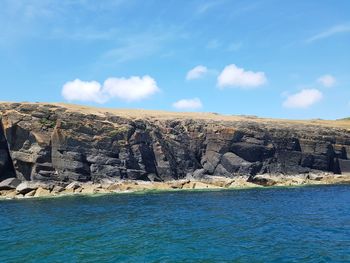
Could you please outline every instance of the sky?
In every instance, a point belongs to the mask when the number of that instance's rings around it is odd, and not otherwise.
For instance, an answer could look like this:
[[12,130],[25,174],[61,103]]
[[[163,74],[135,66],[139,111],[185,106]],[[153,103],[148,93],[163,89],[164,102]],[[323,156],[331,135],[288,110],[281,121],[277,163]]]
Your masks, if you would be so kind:
[[176,111],[192,111],[279,118],[300,119],[336,119],[350,116],[350,1],[346,0],[205,0],[106,0],[102,1],[88,0],[28,0],[24,1],[0,0],[0,101],[62,102],[112,108],[131,108]]

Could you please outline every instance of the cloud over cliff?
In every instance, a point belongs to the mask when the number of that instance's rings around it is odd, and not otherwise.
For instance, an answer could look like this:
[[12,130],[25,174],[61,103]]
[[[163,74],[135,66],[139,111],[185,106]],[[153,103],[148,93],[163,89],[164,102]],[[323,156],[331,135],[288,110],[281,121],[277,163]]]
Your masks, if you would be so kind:
[[173,102],[173,107],[180,110],[195,110],[199,109],[203,107],[201,100],[198,98],[194,98],[192,99],[182,99],[174,103]]
[[299,92],[288,96],[286,100],[282,103],[285,108],[299,108],[304,109],[302,108],[307,108],[318,102],[323,98],[323,93],[316,89],[304,89]]
[[65,83],[62,89],[62,96],[69,101],[79,101],[100,103],[104,103],[111,99],[119,99],[128,102],[139,101],[147,98],[160,91],[155,80],[151,76],[146,75],[142,77],[134,76],[127,78],[116,78],[114,77],[106,79],[102,85],[96,81],[82,81],[79,79]]

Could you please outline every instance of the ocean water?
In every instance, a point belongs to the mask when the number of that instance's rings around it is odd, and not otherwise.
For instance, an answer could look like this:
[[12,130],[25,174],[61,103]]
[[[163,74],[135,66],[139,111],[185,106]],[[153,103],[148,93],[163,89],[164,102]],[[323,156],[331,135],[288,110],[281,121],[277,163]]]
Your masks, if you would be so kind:
[[0,262],[350,262],[350,185],[340,186],[317,186],[297,188],[278,188],[214,191],[193,191],[110,195],[95,197],[71,197],[44,199],[18,200],[0,201]]

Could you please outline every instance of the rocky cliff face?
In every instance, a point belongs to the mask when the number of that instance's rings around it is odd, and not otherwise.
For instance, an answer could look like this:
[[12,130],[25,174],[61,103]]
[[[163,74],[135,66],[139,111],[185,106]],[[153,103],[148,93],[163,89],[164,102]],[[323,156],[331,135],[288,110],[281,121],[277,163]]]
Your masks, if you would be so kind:
[[293,174],[326,171],[336,173],[350,172],[350,131],[347,127],[336,122],[293,122],[243,117],[230,117],[211,114],[182,114],[158,112],[104,110],[57,104],[0,103],[1,120],[0,131],[0,180],[15,176],[22,180],[63,181],[98,181],[102,178],[110,177],[141,180],[164,181],[184,178],[190,176],[199,178],[205,175],[232,177],[239,175],[253,176],[264,173],[283,174]]

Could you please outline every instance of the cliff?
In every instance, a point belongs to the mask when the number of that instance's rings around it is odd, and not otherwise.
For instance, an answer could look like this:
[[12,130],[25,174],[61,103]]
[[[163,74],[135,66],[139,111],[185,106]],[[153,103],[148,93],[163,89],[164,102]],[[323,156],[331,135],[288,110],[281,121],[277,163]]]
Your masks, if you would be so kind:
[[233,178],[237,176],[246,176],[253,180],[256,175],[267,174],[282,175],[326,172],[338,174],[350,172],[350,121],[296,121],[278,120],[239,116],[224,116],[206,113],[178,113],[136,110],[118,110],[100,109],[63,104],[15,103],[0,103],[1,120],[0,131],[0,181],[14,176],[21,180],[68,182],[77,181],[85,182],[89,181],[98,182],[105,178],[109,178],[152,181],[168,181],[191,177],[196,178],[215,176]]

